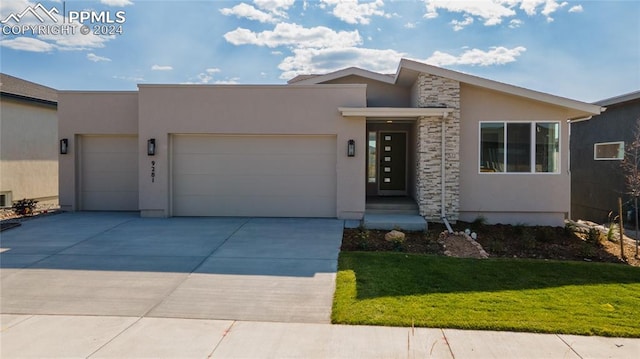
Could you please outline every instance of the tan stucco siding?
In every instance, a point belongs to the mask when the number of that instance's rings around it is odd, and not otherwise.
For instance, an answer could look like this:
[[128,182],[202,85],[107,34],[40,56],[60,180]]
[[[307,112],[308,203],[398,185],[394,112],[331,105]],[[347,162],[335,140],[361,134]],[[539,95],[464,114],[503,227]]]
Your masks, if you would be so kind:
[[80,168],[78,167],[80,151],[79,144],[82,135],[136,135],[138,131],[138,92],[63,92],[58,94],[58,115],[59,119],[58,132],[59,139],[65,138],[69,139],[69,153],[65,155],[59,155],[59,170],[62,175],[59,183],[60,199],[60,207],[65,210],[79,210],[79,200],[77,195],[80,191],[80,183],[78,183]]
[[11,191],[13,201],[25,198],[55,198],[58,194],[58,136],[56,107],[51,105],[44,105],[9,99],[1,99],[0,108],[0,192]]
[[409,107],[411,98],[410,89],[393,84],[386,83],[358,76],[352,75],[325,82],[328,84],[365,84],[367,87],[367,107]]
[[[562,225],[562,221],[570,209],[570,175],[568,169],[568,115],[565,109],[551,105],[468,85],[462,84],[461,89],[460,186],[460,220],[472,220],[481,213],[491,222],[501,222]],[[556,174],[479,173],[479,125],[480,121],[556,121],[560,123],[560,172]]]
[[[365,190],[363,183],[365,176],[366,135],[364,118],[342,118],[337,107],[364,107],[366,103],[366,87],[362,85],[267,86],[165,86],[141,85],[139,93],[139,141],[141,154],[139,163],[140,207],[143,215],[154,216],[170,216],[171,182],[170,140],[172,134],[253,135],[336,135],[336,216],[343,218],[360,218],[364,212]],[[154,137],[158,143],[156,156],[146,156],[146,141]],[[359,149],[353,158],[346,157],[346,144],[349,139],[354,139]],[[151,161],[155,162],[155,180],[151,182]]]

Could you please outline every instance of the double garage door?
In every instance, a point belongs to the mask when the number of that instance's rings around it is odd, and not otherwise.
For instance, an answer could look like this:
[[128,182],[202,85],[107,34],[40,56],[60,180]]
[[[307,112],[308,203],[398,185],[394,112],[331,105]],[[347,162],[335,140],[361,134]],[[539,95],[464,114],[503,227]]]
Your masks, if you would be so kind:
[[336,136],[264,136],[173,135],[171,159],[172,186],[172,215],[177,216],[251,216],[274,217],[336,217]]

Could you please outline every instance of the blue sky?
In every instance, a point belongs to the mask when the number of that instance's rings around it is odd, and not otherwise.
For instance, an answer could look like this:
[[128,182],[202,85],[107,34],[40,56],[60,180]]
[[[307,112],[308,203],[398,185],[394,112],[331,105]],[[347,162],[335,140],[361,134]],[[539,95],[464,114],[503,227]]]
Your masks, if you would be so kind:
[[[90,34],[36,35],[30,33],[6,34],[26,24],[54,24],[49,18],[41,23],[29,12],[18,23],[13,19],[6,20],[0,42],[0,71],[62,90],[134,90],[139,83],[282,84],[295,75],[305,73],[324,73],[350,66],[355,66],[383,73],[395,73],[400,58],[404,57],[527,88],[589,102],[640,90],[640,1],[477,0],[473,1],[387,0],[343,0],[149,1],[121,0],[82,1],[43,1],[43,9],[57,8],[59,24],[69,22],[70,11],[104,12],[115,19],[117,11],[124,11],[125,22],[109,24],[103,21],[83,22],[92,29],[104,25],[122,26],[122,33],[108,36]],[[0,20],[35,6],[39,2],[26,0],[1,0]]]

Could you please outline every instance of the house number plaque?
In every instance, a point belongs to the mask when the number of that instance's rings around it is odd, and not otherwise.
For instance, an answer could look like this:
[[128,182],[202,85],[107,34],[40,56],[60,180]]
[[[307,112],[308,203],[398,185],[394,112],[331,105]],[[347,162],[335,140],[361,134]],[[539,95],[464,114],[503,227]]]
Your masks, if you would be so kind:
[[156,165],[155,161],[151,161],[151,182],[155,182],[155,163]]

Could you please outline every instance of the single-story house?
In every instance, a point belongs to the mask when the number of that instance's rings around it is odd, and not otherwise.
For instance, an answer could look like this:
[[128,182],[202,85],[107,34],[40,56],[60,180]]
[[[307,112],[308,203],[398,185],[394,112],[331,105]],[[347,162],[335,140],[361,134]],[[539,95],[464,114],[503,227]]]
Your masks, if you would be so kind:
[[58,201],[58,138],[57,107],[57,90],[5,74],[0,74],[0,207],[11,207],[13,202],[23,199],[34,199],[38,201],[54,204]]
[[599,223],[605,223],[609,221],[609,213],[613,212],[615,217],[618,212],[618,197],[623,199],[625,213],[631,210],[631,199],[625,186],[625,178],[620,165],[625,155],[626,146],[632,142],[637,121],[640,121],[640,91],[637,91],[596,102],[597,106],[606,106],[607,110],[587,121],[576,122],[571,124],[571,184],[572,218],[590,220]]
[[65,210],[134,210],[146,217],[189,216],[239,216],[363,218],[368,202],[384,197],[407,199],[415,203],[420,215],[431,221],[472,220],[481,215],[490,222],[562,225],[570,210],[569,121],[587,118],[601,112],[600,106],[559,97],[409,60],[402,59],[395,75],[380,74],[357,68],[349,68],[322,75],[297,76],[286,85],[166,85],[140,84],[135,92],[90,92],[64,91],[59,93],[59,135],[64,154],[60,155],[60,204]]

